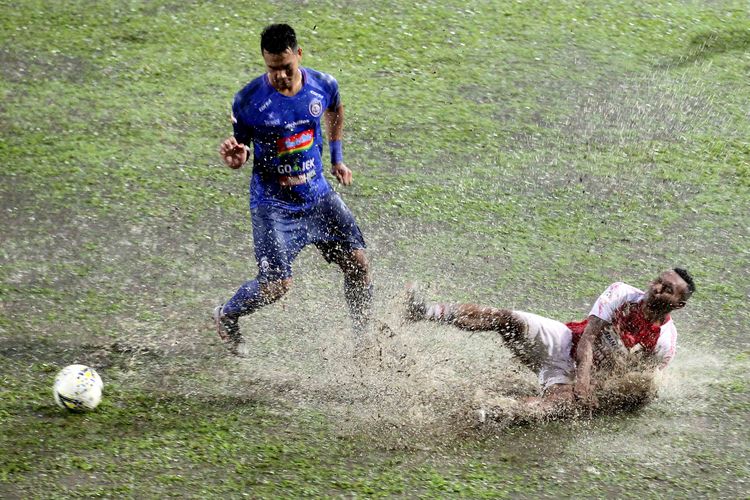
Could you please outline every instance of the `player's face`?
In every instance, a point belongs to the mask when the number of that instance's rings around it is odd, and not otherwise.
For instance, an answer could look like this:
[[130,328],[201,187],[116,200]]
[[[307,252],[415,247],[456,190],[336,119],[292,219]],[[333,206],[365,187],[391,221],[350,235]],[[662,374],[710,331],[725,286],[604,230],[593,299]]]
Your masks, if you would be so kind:
[[263,56],[269,77],[270,81],[274,88],[282,92],[292,90],[295,77],[298,71],[300,61],[302,56],[302,52],[301,48],[293,49],[288,48],[283,52],[279,54],[274,54],[263,50]]
[[688,285],[675,271],[666,271],[650,283],[646,299],[648,304],[652,309],[666,312],[684,307],[689,296]]

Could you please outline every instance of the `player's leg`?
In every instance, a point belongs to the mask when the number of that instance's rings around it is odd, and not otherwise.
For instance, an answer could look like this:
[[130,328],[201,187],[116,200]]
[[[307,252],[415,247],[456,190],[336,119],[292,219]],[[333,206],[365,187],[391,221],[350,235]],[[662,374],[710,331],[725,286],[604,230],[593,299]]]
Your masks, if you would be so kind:
[[291,288],[292,282],[291,278],[270,282],[261,282],[258,278],[248,281],[241,286],[230,300],[214,309],[213,316],[218,335],[233,354],[240,354],[241,346],[244,342],[239,325],[239,318],[245,315],[250,314],[261,307],[272,303],[279,299]]
[[360,331],[367,326],[371,312],[372,300],[372,284],[370,278],[369,262],[364,249],[351,249],[344,245],[334,244],[318,244],[327,261],[336,263],[341,269],[344,275],[344,294],[354,325],[355,330]]
[[214,318],[218,334],[233,352],[237,352],[240,344],[244,341],[239,327],[239,318],[252,313],[262,307],[277,301],[286,294],[292,285],[292,270],[291,265],[300,248],[294,235],[295,228],[294,224],[286,224],[283,215],[268,208],[262,207],[253,211],[252,216],[255,253],[258,269],[257,277],[246,282],[240,287],[229,301],[214,310]]
[[[499,333],[505,344],[518,359],[528,367],[539,374],[541,380],[545,368],[550,366],[567,368],[570,357],[570,332],[564,324],[550,319],[524,312],[472,304],[438,303],[428,303],[418,294],[414,285],[410,284],[407,288],[406,319],[412,321],[434,321],[450,324],[466,331],[491,331]],[[559,374],[553,369],[550,375],[544,377],[543,388],[550,383],[561,383],[566,382],[554,378]],[[568,351],[564,352],[566,344]]]
[[528,327],[524,321],[510,310],[472,304],[435,303],[426,305],[423,320],[447,323],[467,331],[491,331],[499,333],[505,344],[517,358],[531,369],[536,371],[539,367],[539,362],[534,343],[528,336]]
[[575,365],[571,355],[572,345],[572,333],[568,327],[561,322],[527,312],[468,304],[433,303],[429,304],[419,297],[414,286],[410,285],[407,289],[406,315],[408,320],[417,321],[423,320],[447,323],[467,331],[494,331],[500,334],[505,344],[521,362],[537,373],[542,390],[542,397],[526,398],[523,402],[528,408],[539,410],[549,417],[565,415],[574,409],[573,385],[575,373]]
[[321,251],[328,262],[336,263],[341,269],[344,275],[344,295],[350,310],[355,330],[362,330],[370,318],[372,298],[372,287],[369,262],[366,255],[364,239],[352,213],[336,193],[332,192],[319,203],[312,218],[313,222],[308,229],[316,245]]
[[278,300],[288,292],[292,285],[292,277],[271,281],[265,281],[260,274],[258,277],[243,284],[237,291],[231,299],[224,304],[221,313],[223,319],[236,320],[245,315],[251,314],[261,307],[272,303]]

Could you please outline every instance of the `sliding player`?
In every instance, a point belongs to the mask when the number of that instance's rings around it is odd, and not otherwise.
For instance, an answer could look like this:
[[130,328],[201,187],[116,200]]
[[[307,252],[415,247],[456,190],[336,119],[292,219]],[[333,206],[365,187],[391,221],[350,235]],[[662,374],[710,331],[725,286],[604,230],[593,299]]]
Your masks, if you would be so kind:
[[521,362],[538,374],[543,398],[532,402],[572,406],[573,402],[585,408],[594,409],[598,404],[591,375],[597,370],[610,369],[619,364],[636,358],[656,368],[664,368],[674,356],[677,336],[671,312],[683,308],[695,289],[693,278],[685,269],[675,268],[663,272],[651,282],[645,292],[621,282],[610,285],[597,299],[587,318],[583,321],[565,323],[526,312],[467,304],[435,303],[429,304],[417,297],[413,286],[408,289],[407,319],[413,321],[425,320],[446,323],[467,331],[490,331],[498,333],[506,345]]

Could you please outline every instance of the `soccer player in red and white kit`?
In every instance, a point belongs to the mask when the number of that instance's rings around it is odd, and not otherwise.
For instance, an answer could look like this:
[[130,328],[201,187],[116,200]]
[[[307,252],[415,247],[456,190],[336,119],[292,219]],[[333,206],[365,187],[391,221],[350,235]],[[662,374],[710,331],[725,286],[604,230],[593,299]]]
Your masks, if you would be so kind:
[[562,405],[576,403],[593,410],[598,404],[592,381],[592,369],[603,368],[608,364],[626,359],[628,354],[638,352],[645,361],[655,368],[665,368],[675,354],[677,333],[670,312],[683,308],[695,289],[694,280],[686,269],[674,268],[663,272],[651,282],[645,292],[622,282],[613,283],[599,296],[586,319],[582,321],[565,323],[526,312],[470,304],[428,303],[417,297],[413,285],[408,288],[406,319],[413,321],[429,320],[450,324],[467,331],[493,331],[499,333],[505,344],[521,362],[537,373],[542,390],[541,402]]

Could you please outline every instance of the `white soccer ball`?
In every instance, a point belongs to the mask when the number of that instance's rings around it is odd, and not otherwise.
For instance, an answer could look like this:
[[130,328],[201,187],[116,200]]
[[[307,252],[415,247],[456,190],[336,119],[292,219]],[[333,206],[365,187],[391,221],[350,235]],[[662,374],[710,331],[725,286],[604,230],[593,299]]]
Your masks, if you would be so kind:
[[80,364],[68,365],[57,373],[55,378],[53,392],[56,404],[62,408],[73,411],[89,411],[97,407],[101,400],[103,385],[102,379],[94,369]]

